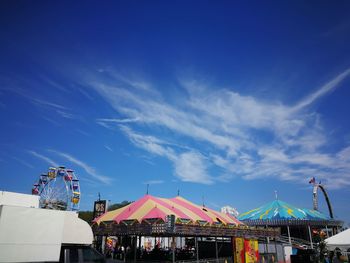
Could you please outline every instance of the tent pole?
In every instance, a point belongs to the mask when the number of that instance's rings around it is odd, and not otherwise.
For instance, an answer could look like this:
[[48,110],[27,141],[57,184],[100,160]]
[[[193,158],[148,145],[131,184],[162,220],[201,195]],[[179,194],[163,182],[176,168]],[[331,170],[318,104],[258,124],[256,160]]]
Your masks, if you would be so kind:
[[326,226],[326,233],[328,239],[329,237],[328,228],[326,224],[325,228]]
[[310,225],[308,225],[309,238],[310,238],[311,249],[313,249],[313,243],[312,238]]
[[289,244],[292,245],[290,233],[289,225],[287,225],[288,236]]

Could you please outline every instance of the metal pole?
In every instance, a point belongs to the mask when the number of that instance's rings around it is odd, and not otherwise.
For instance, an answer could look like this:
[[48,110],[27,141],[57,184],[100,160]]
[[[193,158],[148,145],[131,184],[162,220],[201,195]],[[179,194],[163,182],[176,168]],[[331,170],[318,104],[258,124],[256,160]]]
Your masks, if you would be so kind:
[[311,249],[313,249],[313,243],[312,238],[310,225],[308,225],[308,229],[311,246]]
[[266,242],[266,252],[268,255],[269,251],[269,242]]
[[235,238],[233,237],[229,238],[231,239],[231,245],[233,258],[233,262],[236,262],[237,258],[236,249],[236,245]]
[[326,233],[328,239],[329,235],[327,225],[325,226],[326,228]]
[[106,236],[102,236],[102,240],[101,249],[103,254],[105,254],[105,250],[106,240]]
[[216,262],[219,263],[218,251],[217,238],[216,236],[215,238],[215,248],[216,258]]
[[197,237],[195,237],[195,241],[196,253],[196,262],[199,263],[199,253],[198,242]]
[[278,261],[278,256],[277,247],[276,240],[275,238],[275,242],[272,242],[275,244],[275,248],[277,263]]
[[142,250],[141,242],[142,236],[137,237],[139,238],[138,242],[139,244],[138,245],[140,252],[139,258],[140,257],[141,257],[143,251]]
[[287,225],[288,236],[289,244],[292,245],[291,239],[289,226]]
[[[286,256],[285,252],[285,248],[281,243],[283,258],[283,262],[286,263]],[[290,254],[289,256],[288,263],[290,259]]]
[[133,239],[134,253],[134,262],[136,263],[137,255],[137,236],[134,236]]
[[172,240],[172,252],[173,250],[172,258],[172,262],[175,263],[175,257],[176,247],[175,238],[173,235]]
[[125,247],[126,243],[125,241],[127,241],[127,236],[124,237],[122,237],[122,247],[124,248],[122,252],[123,256],[123,261],[126,262],[126,245]]
[[266,252],[268,255],[269,251],[269,237],[267,237],[266,242]]

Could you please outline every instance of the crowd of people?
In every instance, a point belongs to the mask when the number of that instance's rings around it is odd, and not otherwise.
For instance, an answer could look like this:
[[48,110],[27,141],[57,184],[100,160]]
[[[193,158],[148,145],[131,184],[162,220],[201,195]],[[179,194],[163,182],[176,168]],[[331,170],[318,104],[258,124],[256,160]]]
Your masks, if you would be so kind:
[[[146,247],[141,246],[141,248],[138,247],[136,251],[136,258],[139,259],[149,261],[157,259],[158,260],[171,260],[174,252],[173,252],[172,248],[166,247],[162,247],[159,245],[157,245],[152,248]],[[127,259],[134,259],[135,253],[134,248],[129,246],[124,247],[124,246],[115,242],[107,240],[106,244],[105,253],[106,257],[116,259],[122,260]],[[195,253],[194,249],[189,247],[183,248],[175,248],[175,256],[177,260],[187,260],[195,258]]]
[[328,255],[326,256],[325,261],[327,263],[341,263],[350,262],[350,252],[346,253],[340,251],[342,250],[338,249],[335,249],[334,251],[330,251]]

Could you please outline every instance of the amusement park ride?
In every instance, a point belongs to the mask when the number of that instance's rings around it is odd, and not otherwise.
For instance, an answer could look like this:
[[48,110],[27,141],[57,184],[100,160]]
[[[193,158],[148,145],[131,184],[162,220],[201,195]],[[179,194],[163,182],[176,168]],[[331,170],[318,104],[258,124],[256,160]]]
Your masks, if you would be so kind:
[[60,262],[64,263],[75,262],[105,262],[104,256],[91,247],[93,239],[93,233],[89,224],[78,217],[78,213],[80,198],[80,188],[79,181],[73,171],[62,166],[55,168],[49,168],[48,172],[39,176],[38,182],[34,184],[32,191],[32,195],[12,192],[0,191],[0,262],[8,263],[13,262]]
[[334,218],[333,213],[333,212],[329,197],[324,187],[321,183],[322,182],[317,183],[315,177],[314,177],[308,182],[311,184],[313,184],[313,208],[314,210],[318,210],[318,189],[322,189],[321,190],[324,196],[328,207],[329,213],[330,218],[332,219]]
[[54,167],[50,167],[47,173],[41,174],[37,183],[35,183],[32,189],[32,195],[39,195],[39,205],[41,208],[57,210],[77,211],[79,210],[80,196],[80,186],[79,181],[73,170],[61,166],[56,168]]

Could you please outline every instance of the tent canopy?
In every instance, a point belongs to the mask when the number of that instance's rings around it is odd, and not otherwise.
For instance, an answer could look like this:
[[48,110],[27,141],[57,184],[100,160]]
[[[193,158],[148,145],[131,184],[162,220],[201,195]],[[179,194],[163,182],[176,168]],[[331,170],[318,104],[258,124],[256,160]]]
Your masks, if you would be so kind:
[[107,221],[113,221],[117,223],[131,221],[133,220],[139,222],[150,220],[161,220],[165,221],[167,215],[175,215],[176,222],[187,223],[213,224],[236,225],[243,224],[233,216],[216,211],[209,208],[197,205],[179,196],[172,198],[161,198],[150,195],[145,195],[140,199],[124,207],[111,211],[107,212],[93,221],[98,224]]
[[285,219],[289,220],[291,219],[314,220],[329,220],[330,218],[316,210],[304,209],[298,208],[294,206],[280,200],[275,200],[271,202],[260,207],[241,214],[238,219],[243,221],[246,220],[264,220]]
[[348,229],[335,235],[329,238],[325,239],[325,241],[327,244],[328,249],[333,250],[336,248],[340,248],[341,250],[346,251],[349,249],[350,249],[350,229]]

